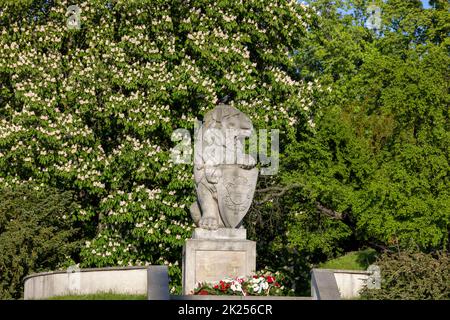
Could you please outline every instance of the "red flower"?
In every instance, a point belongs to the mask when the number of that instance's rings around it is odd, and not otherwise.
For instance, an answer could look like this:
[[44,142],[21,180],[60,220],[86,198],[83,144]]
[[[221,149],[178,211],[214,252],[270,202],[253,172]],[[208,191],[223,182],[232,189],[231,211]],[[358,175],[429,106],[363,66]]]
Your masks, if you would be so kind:
[[274,277],[270,276],[266,276],[268,277],[266,279],[269,284],[274,282],[275,281]]
[[214,289],[218,289],[220,287],[218,285],[214,285]]
[[204,290],[200,290],[198,293],[198,295],[208,295],[209,294],[208,291]]
[[277,287],[280,287],[280,284],[277,282],[276,281],[274,285]]

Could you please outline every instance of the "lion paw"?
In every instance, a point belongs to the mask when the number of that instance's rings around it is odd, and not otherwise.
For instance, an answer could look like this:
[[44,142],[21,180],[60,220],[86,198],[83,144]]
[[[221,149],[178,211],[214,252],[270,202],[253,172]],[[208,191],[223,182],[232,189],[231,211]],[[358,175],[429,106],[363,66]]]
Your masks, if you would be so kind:
[[213,230],[217,230],[218,228],[218,222],[216,218],[206,217],[202,217],[199,223],[199,227],[204,229]]

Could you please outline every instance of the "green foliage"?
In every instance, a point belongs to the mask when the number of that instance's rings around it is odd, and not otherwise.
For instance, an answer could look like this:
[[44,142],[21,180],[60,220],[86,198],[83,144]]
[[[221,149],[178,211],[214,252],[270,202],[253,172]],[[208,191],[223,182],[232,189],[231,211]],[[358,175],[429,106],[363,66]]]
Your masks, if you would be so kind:
[[81,249],[80,233],[72,219],[72,213],[76,208],[73,196],[70,192],[60,192],[54,188],[42,187],[35,187],[26,184],[12,188],[1,187],[0,194],[0,299],[21,298],[23,291],[23,278],[30,273],[53,270],[66,266],[71,259],[76,259],[76,255]]
[[[302,194],[309,192],[314,199],[344,215],[343,222],[353,230],[352,234],[358,239],[385,245],[396,243],[407,246],[412,241],[425,249],[438,248],[448,245],[448,232],[450,224],[449,179],[450,138],[449,117],[448,73],[445,67],[450,63],[447,50],[448,42],[444,37],[436,38],[437,26],[448,26],[448,15],[444,16],[443,10],[423,10],[418,2],[389,1],[380,5],[383,11],[383,22],[382,35],[363,28],[357,23],[352,27],[344,21],[351,18],[321,20],[320,24],[341,23],[328,34],[323,34],[319,28],[316,32],[316,38],[332,38],[332,42],[321,45],[321,50],[330,51],[329,58],[321,58],[324,65],[338,59],[344,60],[350,67],[344,72],[332,64],[329,71],[316,70],[318,75],[334,79],[330,95],[321,100],[323,115],[317,124],[317,135],[302,138],[298,145],[290,145],[291,152],[285,162],[288,174],[285,180],[288,184],[294,180],[306,181]],[[359,47],[353,46],[353,55],[340,54],[332,49],[336,46],[352,47],[349,41],[360,43]],[[353,20],[358,21],[358,1],[346,1],[356,9]],[[359,11],[365,12],[364,5]]]
[[295,57],[300,73],[307,80],[315,79],[326,89],[314,95],[314,130],[302,131],[298,126],[294,137],[285,143],[280,160],[280,171],[277,177],[260,179],[260,193],[247,219],[250,235],[261,244],[258,252],[261,265],[291,272],[298,285],[297,294],[307,293],[310,267],[322,262],[365,247],[384,249],[393,246],[408,247],[412,242],[425,252],[448,247],[450,230],[450,146],[448,71],[450,59],[448,55],[449,5],[445,1],[430,9],[423,9],[419,1],[376,1],[382,10],[382,26],[380,30],[371,30],[366,27],[368,1],[326,1],[318,0],[311,3],[321,14],[313,17],[310,28]]
[[366,299],[386,299],[391,300],[395,299],[408,300],[446,300],[450,299],[450,258],[448,252],[440,251],[430,254],[420,252],[406,251],[401,251],[397,253],[386,253],[380,256],[376,263],[380,267],[381,273],[381,289],[370,289],[364,288],[361,293],[361,298]]

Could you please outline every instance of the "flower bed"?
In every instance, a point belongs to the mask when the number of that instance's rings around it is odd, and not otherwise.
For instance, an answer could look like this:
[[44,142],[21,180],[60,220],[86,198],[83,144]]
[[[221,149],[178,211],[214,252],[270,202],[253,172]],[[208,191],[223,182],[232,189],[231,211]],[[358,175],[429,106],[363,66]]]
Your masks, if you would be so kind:
[[254,275],[247,277],[226,278],[214,283],[199,283],[192,294],[197,295],[227,295],[250,296],[283,296],[288,295],[289,292],[283,284],[283,278],[277,273],[274,274],[269,272],[259,272]]

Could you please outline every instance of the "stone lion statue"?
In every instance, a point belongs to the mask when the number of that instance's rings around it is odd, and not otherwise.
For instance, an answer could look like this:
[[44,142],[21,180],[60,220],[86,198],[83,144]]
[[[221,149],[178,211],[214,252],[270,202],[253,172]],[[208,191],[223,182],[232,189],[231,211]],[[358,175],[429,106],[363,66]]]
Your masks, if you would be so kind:
[[244,139],[252,134],[253,128],[252,123],[246,115],[232,106],[221,104],[206,114],[202,125],[195,135],[194,176],[196,185],[197,199],[190,207],[190,211],[195,224],[200,228],[212,230],[220,228],[234,228],[241,227],[242,220],[251,205],[256,185],[258,170],[256,166],[256,160],[251,156],[244,153]]

